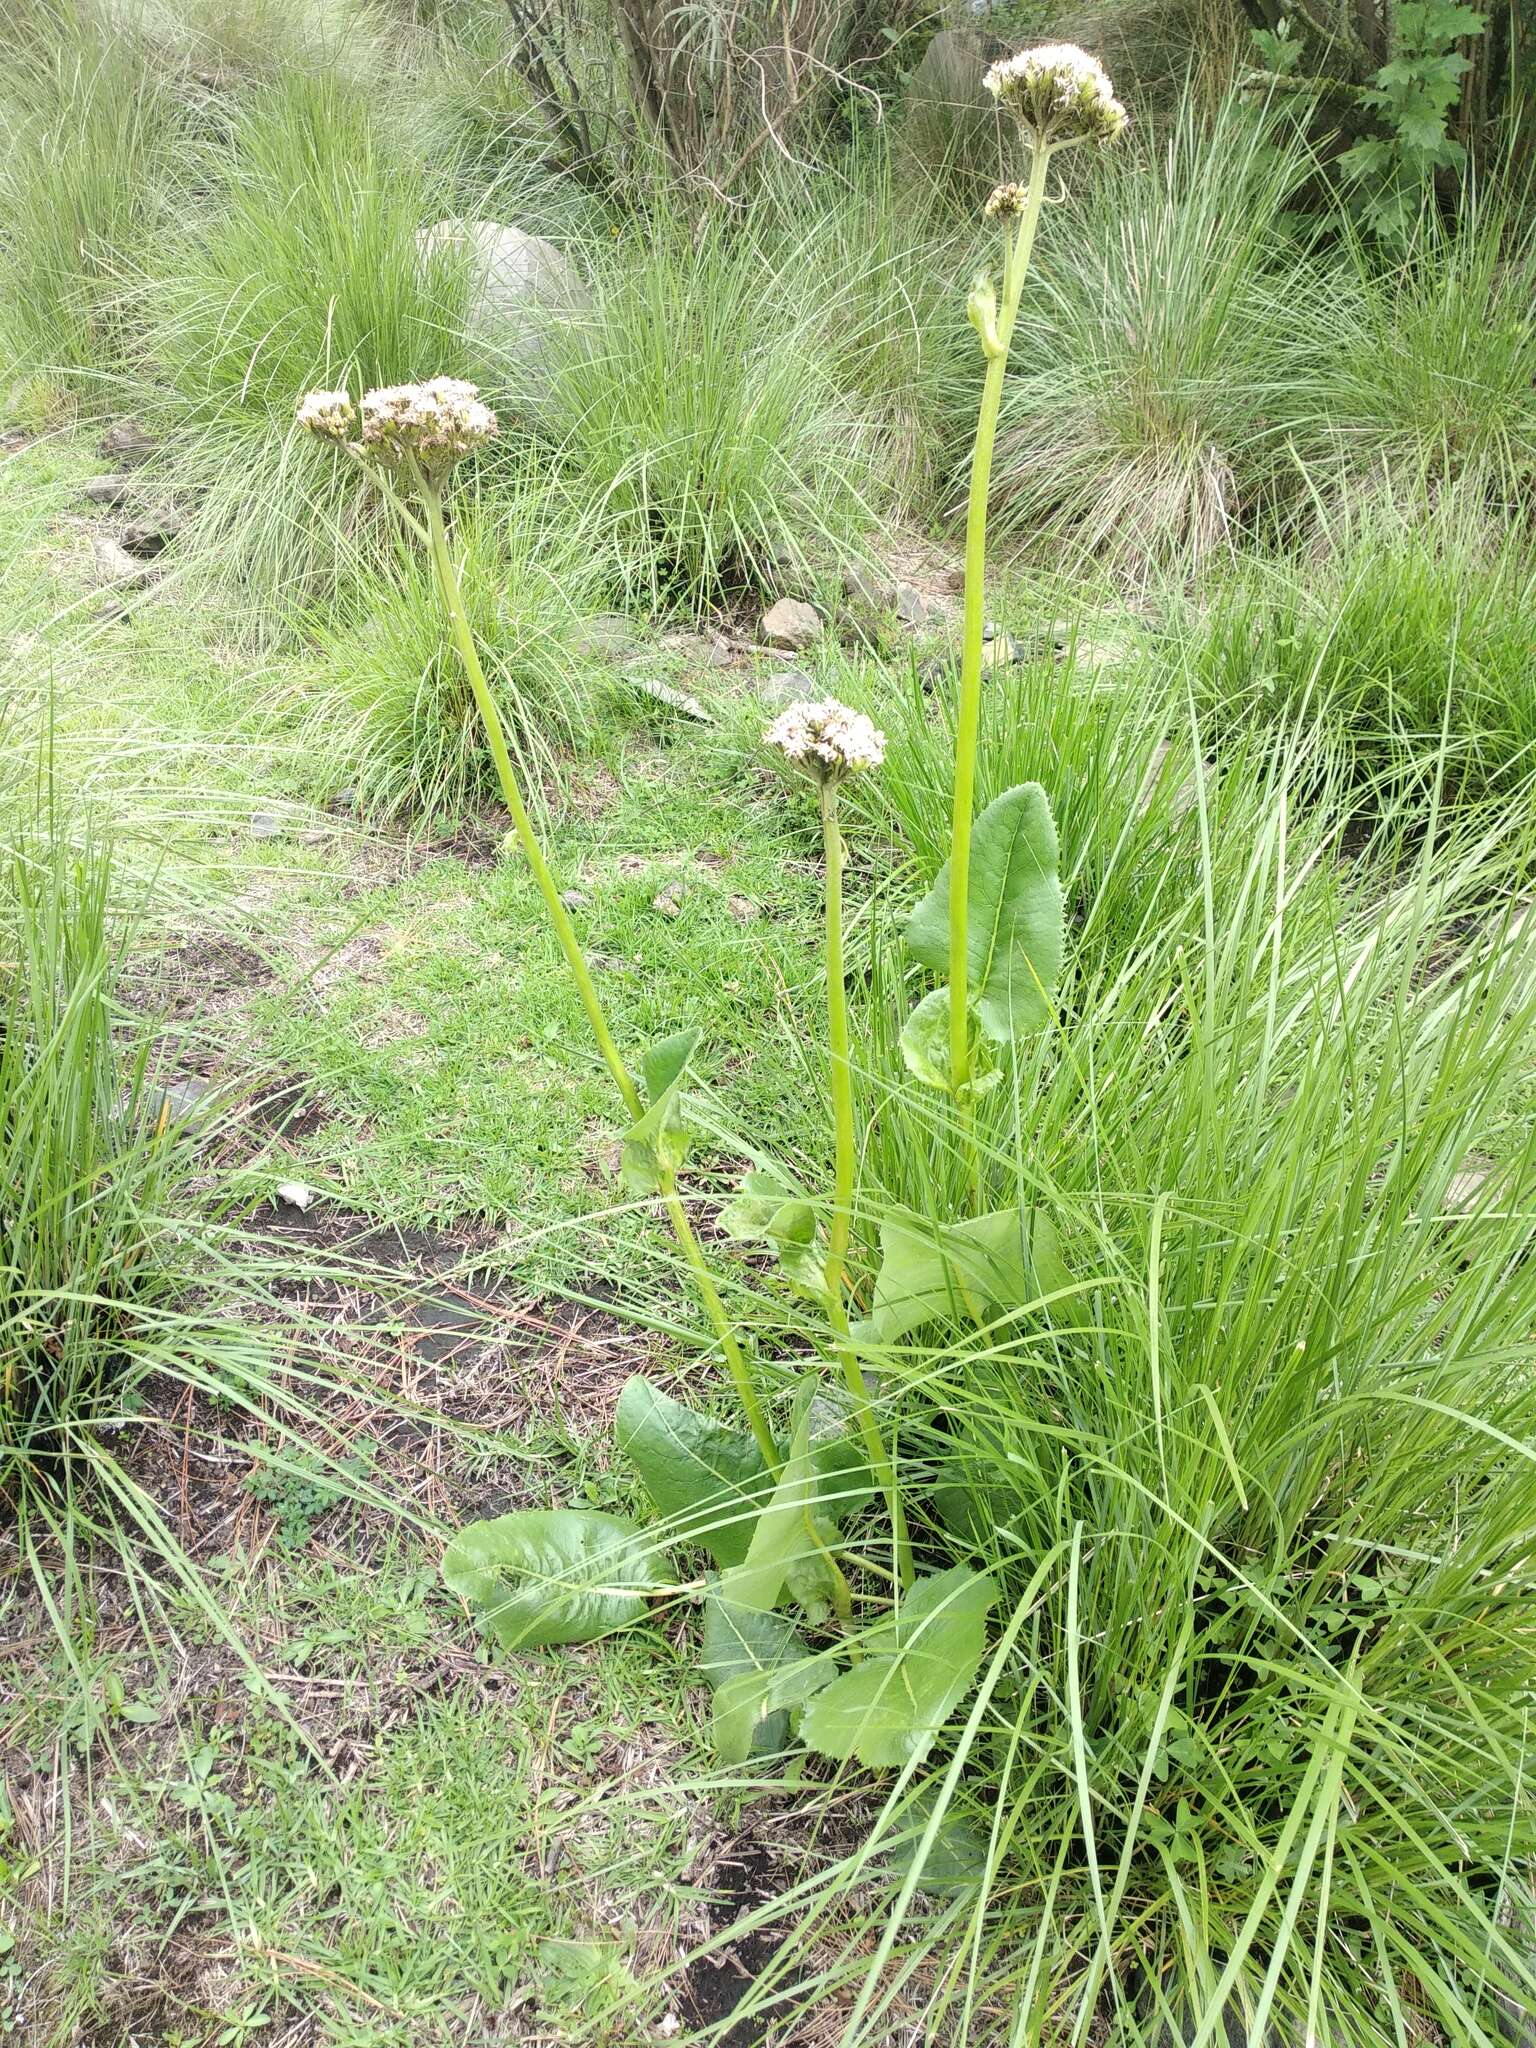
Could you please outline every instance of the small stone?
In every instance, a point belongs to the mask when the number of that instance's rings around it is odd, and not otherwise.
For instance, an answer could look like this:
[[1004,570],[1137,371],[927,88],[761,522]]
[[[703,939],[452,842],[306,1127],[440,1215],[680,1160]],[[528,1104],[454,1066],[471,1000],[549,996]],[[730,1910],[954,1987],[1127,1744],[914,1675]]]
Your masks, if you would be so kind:
[[898,619],[905,625],[914,630],[918,630],[928,623],[931,610],[930,600],[912,584],[902,583],[896,586],[894,606]]
[[93,533],[90,538],[94,567],[98,582],[119,589],[140,587],[151,580],[153,572],[141,561],[128,552],[116,539],[109,535]]
[[817,691],[813,679],[803,670],[796,668],[785,668],[759,679],[758,694],[766,710],[777,712],[798,701],[816,697]]
[[657,679],[634,677],[633,682],[635,688],[654,700],[698,722],[712,723],[712,716],[697,698]]
[[124,504],[132,489],[132,480],[125,474],[115,473],[87,480],[80,486],[79,495],[89,503],[110,508],[118,508]]
[[896,604],[897,588],[893,581],[875,565],[857,561],[844,570],[843,590],[850,601],[873,612],[887,612]]
[[982,665],[984,669],[995,669],[1022,661],[1024,657],[1024,648],[1010,634],[994,632],[993,637],[984,641],[982,653]]
[[728,908],[732,918],[741,923],[755,922],[763,916],[763,906],[758,902],[746,896],[734,894],[728,898]]
[[598,614],[581,622],[569,643],[571,652],[581,658],[598,660],[619,661],[632,656],[639,650],[640,643],[634,627],[626,617],[616,614]]
[[276,1185],[274,1192],[279,1203],[303,1212],[308,1210],[317,1199],[317,1191],[305,1183],[291,1180],[281,1182]]
[[129,522],[121,529],[120,537],[123,547],[140,558],[157,556],[182,531],[184,516],[173,507],[165,507],[141,519]]
[[671,881],[653,898],[651,907],[660,914],[672,920],[681,915],[684,890],[681,881]]
[[822,636],[823,622],[815,607],[802,601],[789,598],[779,598],[763,615],[760,622],[760,635],[768,645],[792,652],[804,651]]
[[212,1083],[195,1075],[178,1075],[167,1081],[163,1088],[156,1121],[177,1124],[185,1124],[208,1112],[216,1092]]
[[1470,1162],[1451,1178],[1446,1188],[1445,1206],[1448,1211],[1463,1216],[1475,1208],[1483,1190],[1493,1172],[1491,1161]]
[[283,830],[283,820],[276,814],[264,811],[259,811],[253,814],[250,827],[250,837],[257,840],[269,840],[279,837]]
[[963,567],[953,567],[946,571],[943,578],[944,588],[951,593],[963,595],[965,588],[965,572]]
[[332,799],[332,809],[339,811],[350,811],[356,808],[358,797],[357,788],[352,785],[346,785],[336,791]]
[[105,431],[98,445],[100,454],[126,465],[135,465],[142,462],[156,450],[156,441],[138,420],[126,418],[116,422]]
[[570,888],[559,892],[559,902],[569,911],[575,911],[587,908],[590,900],[580,889]]

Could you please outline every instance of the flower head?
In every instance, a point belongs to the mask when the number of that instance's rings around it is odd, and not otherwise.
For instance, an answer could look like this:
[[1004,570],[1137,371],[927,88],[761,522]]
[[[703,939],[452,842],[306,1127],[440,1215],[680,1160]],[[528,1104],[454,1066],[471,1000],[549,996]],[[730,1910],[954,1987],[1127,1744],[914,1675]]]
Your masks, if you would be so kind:
[[781,751],[786,758],[822,782],[834,782],[879,766],[884,758],[885,736],[868,717],[831,698],[820,700],[799,700],[789,705],[764,733],[765,743]]
[[362,402],[362,443],[378,457],[396,464],[408,454],[416,458],[427,471],[439,473],[498,433],[496,414],[479,397],[477,387],[462,380],[441,376],[427,382],[376,388],[365,393]]
[[1107,143],[1119,137],[1129,121],[1124,106],[1116,99],[1108,76],[1099,60],[1071,43],[1035,47],[994,63],[985,73],[984,84],[1003,107],[1013,113],[1038,146],[1084,139]]
[[1014,181],[997,185],[985,203],[984,210],[985,216],[990,219],[1008,219],[1016,217],[1023,212],[1026,201],[1025,188]]
[[329,391],[317,390],[308,393],[299,403],[296,417],[300,427],[322,438],[339,443],[345,442],[350,438],[356,415],[349,394],[344,390]]

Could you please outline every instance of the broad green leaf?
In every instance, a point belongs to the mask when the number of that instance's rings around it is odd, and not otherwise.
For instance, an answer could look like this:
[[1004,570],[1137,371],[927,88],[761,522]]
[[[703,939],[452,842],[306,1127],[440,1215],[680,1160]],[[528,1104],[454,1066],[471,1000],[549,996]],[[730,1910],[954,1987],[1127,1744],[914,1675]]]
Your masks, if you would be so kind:
[[675,1583],[669,1566],[643,1531],[626,1519],[594,1510],[555,1509],[518,1512],[468,1525],[449,1542],[441,1566],[446,1584],[467,1603],[482,1626],[506,1649],[588,1642],[644,1618],[649,1592]]
[[786,1616],[742,1608],[714,1593],[706,1598],[699,1668],[716,1697],[714,1716],[715,1745],[725,1762],[740,1763],[753,1753],[770,1753],[783,1748],[788,1736],[787,1709],[812,1681],[824,1684],[835,1670],[828,1659],[815,1659],[795,1627]]
[[[900,1049],[908,1070],[923,1084],[952,1092],[949,1047],[950,991],[946,984],[929,992],[909,1015],[899,1037]],[[987,1038],[980,1032],[974,1002],[967,1002],[967,1021],[970,1061],[970,1094],[973,1098],[989,1091],[1002,1077]]]
[[668,1037],[644,1053],[642,1067],[649,1105],[643,1116],[622,1135],[621,1176],[624,1186],[637,1195],[654,1195],[683,1162],[690,1135],[683,1112],[683,1095],[689,1064],[701,1036],[697,1030],[685,1030]]
[[744,1559],[721,1575],[720,1596],[737,1606],[763,1614],[770,1613],[779,1603],[790,1565],[817,1549],[808,1525],[817,1505],[819,1476],[811,1443],[810,1405],[813,1390],[808,1386],[799,1398],[789,1451],[770,1499],[757,1520]]
[[656,1509],[667,1519],[667,1539],[703,1542],[721,1567],[739,1564],[745,1558],[757,1516],[771,1495],[772,1485],[755,1442],[747,1432],[735,1430],[676,1401],[636,1374],[626,1381],[617,1406],[616,1433],[619,1446],[632,1461]]
[[961,1566],[917,1582],[903,1598],[896,1614],[866,1639],[864,1659],[815,1695],[801,1720],[801,1735],[808,1745],[841,1762],[856,1757],[871,1769],[898,1768],[925,1755],[974,1681],[986,1644],[986,1619],[996,1598],[996,1585],[990,1578]]
[[797,1194],[777,1169],[756,1167],[744,1174],[735,1197],[720,1211],[720,1226],[733,1241],[764,1244],[775,1254],[786,1276],[800,1289],[820,1299],[825,1293],[824,1258],[813,1204]]
[[[1048,1024],[1053,1014],[1051,996],[1060,972],[1065,943],[1057,832],[1043,788],[1032,783],[1013,788],[994,800],[976,819],[971,841],[967,933],[967,974],[982,1028],[995,1040],[1007,1041]],[[950,876],[947,862],[930,891],[909,917],[905,938],[916,959],[936,973],[948,973]]]
[[897,1211],[881,1225],[881,1263],[877,1273],[871,1315],[854,1327],[854,1338],[863,1343],[894,1343],[913,1329],[932,1321],[964,1319],[978,1324],[1069,1285],[1054,1227],[1041,1212],[1012,1208],[954,1225],[937,1225]]
[[[917,1889],[928,1895],[966,1893],[975,1891],[987,1869],[990,1852],[989,1835],[964,1813],[949,1807],[943,1814],[921,1866]],[[908,1803],[902,1816],[902,1838],[885,1844],[884,1853],[892,1880],[900,1882],[914,1865],[940,1790],[937,1779],[921,1786]]]

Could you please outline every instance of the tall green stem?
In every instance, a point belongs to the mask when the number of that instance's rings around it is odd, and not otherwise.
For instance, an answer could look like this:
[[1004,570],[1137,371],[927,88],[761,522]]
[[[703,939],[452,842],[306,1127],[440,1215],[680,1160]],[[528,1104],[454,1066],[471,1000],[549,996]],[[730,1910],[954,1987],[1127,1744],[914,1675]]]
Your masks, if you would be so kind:
[[949,1069],[951,1084],[969,1127],[971,1114],[966,1095],[971,1080],[967,1010],[968,966],[969,866],[980,715],[985,603],[984,587],[986,528],[994,447],[1009,348],[1044,198],[1050,146],[1034,147],[1027,193],[1016,235],[1005,244],[1003,293],[993,338],[983,335],[987,364],[972,460],[966,535],[963,631],[949,873]]
[[[499,711],[483,672],[448,541],[438,488],[425,480],[422,493],[431,552],[454,643],[464,667],[485,731],[500,785],[521,849],[530,867],[574,979],[598,1048],[633,1121],[645,1114],[639,1091],[619,1052],[572,923],[540,845],[520,789]],[[673,1229],[720,1346],[748,1423],[770,1470],[778,1470],[778,1452],[740,1348],[671,1172],[663,1173],[660,1190]]]
[[519,786],[498,709],[483,672],[448,543],[439,493],[429,485],[423,492],[430,547],[454,642],[468,677],[484,727],[503,796],[517,836],[574,979],[598,1049],[634,1121],[645,1113],[639,1091],[617,1048],[571,920],[541,848]]
[[843,936],[843,892],[844,846],[837,816],[837,783],[829,778],[820,785],[820,805],[826,869],[826,942],[831,1093],[834,1130],[834,1190],[828,1254],[824,1270],[825,1291],[838,1346],[838,1358],[870,1465],[887,1499],[901,1584],[912,1584],[911,1549],[894,1468],[886,1452],[851,1338],[844,1297],[846,1259],[850,1240],[856,1167],[855,1129]]

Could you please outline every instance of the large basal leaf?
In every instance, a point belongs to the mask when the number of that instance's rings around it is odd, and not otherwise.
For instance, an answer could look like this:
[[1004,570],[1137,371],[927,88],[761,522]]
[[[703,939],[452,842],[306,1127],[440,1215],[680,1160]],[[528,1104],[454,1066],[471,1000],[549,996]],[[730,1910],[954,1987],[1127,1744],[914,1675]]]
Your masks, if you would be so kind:
[[683,1093],[688,1077],[689,1064],[701,1034],[696,1030],[683,1030],[647,1050],[641,1066],[649,1105],[642,1117],[623,1134],[621,1154],[621,1181],[630,1192],[643,1196],[654,1195],[683,1162],[690,1135],[683,1112]]
[[772,1484],[754,1440],[747,1432],[733,1429],[674,1400],[637,1374],[626,1381],[617,1406],[616,1431],[619,1447],[630,1457],[656,1509],[668,1520],[667,1538],[702,1542],[721,1567],[739,1564],[745,1558],[757,1517],[772,1493]]
[[1053,1224],[1039,1211],[1008,1209],[953,1225],[939,1225],[899,1212],[887,1217],[881,1227],[881,1257],[870,1316],[854,1326],[854,1336],[859,1342],[890,1344],[928,1322],[963,1320],[980,1323],[1053,1293],[1069,1285]]
[[714,1695],[714,1736],[718,1752],[726,1763],[741,1764],[751,1755],[776,1752],[784,1747],[788,1737],[788,1709],[836,1673],[828,1658],[814,1658],[794,1624],[784,1615],[743,1609],[715,1592],[705,1602],[700,1668]]
[[743,1560],[722,1574],[720,1596],[734,1605],[761,1614],[770,1613],[778,1604],[792,1566],[815,1556],[819,1547],[810,1530],[818,1503],[820,1476],[811,1443],[811,1403],[814,1390],[808,1386],[798,1398],[790,1448],[768,1502],[759,1516]]
[[[997,1041],[1010,1041],[1051,1021],[1051,996],[1060,973],[1065,944],[1057,833],[1044,789],[1034,783],[1017,786],[995,799],[975,820],[970,851],[967,932],[967,975],[983,1029]],[[930,891],[909,916],[905,937],[914,956],[934,973],[948,975],[950,872],[946,862]]]
[[675,1583],[670,1567],[645,1533],[627,1519],[594,1510],[559,1509],[524,1511],[470,1524],[451,1539],[442,1562],[443,1578],[467,1604],[481,1625],[506,1649],[589,1642],[644,1618],[648,1593]]
[[870,1769],[898,1768],[927,1754],[974,1681],[986,1647],[986,1619],[997,1597],[994,1581],[963,1566],[918,1581],[902,1599],[898,1613],[867,1637],[863,1660],[815,1694],[802,1717],[800,1732],[807,1745],[841,1762],[856,1757]]

